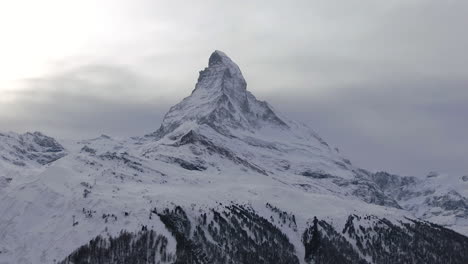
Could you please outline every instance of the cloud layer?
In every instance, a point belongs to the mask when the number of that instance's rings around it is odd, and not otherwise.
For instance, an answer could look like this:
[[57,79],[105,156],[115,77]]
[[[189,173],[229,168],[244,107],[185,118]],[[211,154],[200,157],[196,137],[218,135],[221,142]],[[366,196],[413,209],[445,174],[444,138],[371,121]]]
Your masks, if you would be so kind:
[[[106,46],[99,38],[90,40],[83,52],[64,57],[40,77],[22,81],[22,88],[3,93],[9,100],[0,102],[0,130],[41,130],[61,138],[83,138],[105,133],[120,136],[141,135],[156,129],[168,108],[189,94],[195,83],[199,70],[206,66],[208,57],[214,49],[223,50],[239,64],[248,82],[248,88],[261,99],[267,99],[278,109],[293,118],[307,123],[332,144],[337,146],[358,165],[375,170],[382,169],[399,173],[421,175],[434,170],[460,175],[468,173],[468,125],[465,120],[468,112],[468,36],[465,31],[468,3],[461,1],[414,0],[377,2],[369,0],[351,1],[242,1],[227,3],[216,1],[140,1],[113,1],[118,28],[107,22],[110,32],[119,32],[119,36],[106,35]],[[120,13],[125,14],[125,19],[118,20]]]

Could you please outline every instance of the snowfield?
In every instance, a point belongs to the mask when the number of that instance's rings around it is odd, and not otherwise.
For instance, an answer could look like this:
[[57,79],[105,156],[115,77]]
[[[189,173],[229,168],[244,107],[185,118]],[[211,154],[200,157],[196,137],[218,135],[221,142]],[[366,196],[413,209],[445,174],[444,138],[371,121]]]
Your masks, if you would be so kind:
[[[373,173],[355,166],[309,128],[279,114],[268,103],[257,100],[246,88],[246,83],[238,66],[222,52],[216,50],[210,58],[208,67],[200,73],[197,85],[191,95],[170,109],[159,129],[148,135],[122,139],[104,135],[94,139],[60,142],[39,133],[19,135],[14,133],[0,134],[0,263],[58,263],[99,235],[105,238],[118,236],[123,231],[134,232],[152,230],[168,239],[163,254],[152,257],[155,262],[173,263],[181,259],[180,243],[182,237],[197,246],[196,257],[208,263],[210,245],[223,245],[214,234],[222,229],[222,215],[237,227],[233,215],[252,214],[250,221],[268,220],[270,233],[282,232],[293,247],[291,251],[299,263],[322,263],[314,241],[315,227],[324,237],[344,244],[338,251],[352,263],[353,258],[365,263],[383,263],[379,252],[386,252],[391,255],[391,243],[376,240],[383,232],[378,230],[402,230],[414,236],[420,226],[412,219],[417,219],[436,223],[468,236],[468,179],[432,174],[425,178],[401,176],[384,173]],[[186,217],[191,226],[186,233],[174,228],[173,223]],[[429,225],[421,226],[442,234],[450,242],[452,231]],[[468,248],[468,238],[461,236],[455,242],[461,249]],[[257,230],[241,225],[247,236],[255,237]],[[465,255],[452,258],[453,263],[463,263]],[[199,242],[200,230],[205,230],[204,242]],[[208,225],[211,221],[217,228],[215,233]],[[354,253],[342,253],[348,245]],[[177,207],[183,208],[183,212],[170,211]],[[235,264],[235,256],[225,253]],[[233,249],[225,244],[225,252]],[[441,255],[433,253],[434,260]]]

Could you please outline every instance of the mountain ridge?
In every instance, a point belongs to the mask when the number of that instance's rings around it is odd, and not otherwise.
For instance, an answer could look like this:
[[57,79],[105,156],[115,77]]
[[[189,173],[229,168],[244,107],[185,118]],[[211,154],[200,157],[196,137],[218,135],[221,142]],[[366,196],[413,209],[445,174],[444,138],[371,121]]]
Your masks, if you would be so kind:
[[159,138],[175,130],[181,123],[189,121],[194,121],[199,124],[206,124],[227,134],[227,129],[219,127],[224,125],[230,128],[239,128],[252,130],[266,124],[288,127],[288,125],[280,118],[275,113],[269,105],[265,102],[257,100],[254,95],[247,91],[247,84],[239,68],[227,55],[220,51],[215,51],[210,57],[208,67],[201,71],[196,85],[190,96],[185,98],[180,103],[173,106],[165,116],[160,129],[150,135]]
[[[25,158],[26,167],[3,161],[13,172],[6,169],[0,177],[0,263],[84,263],[93,259],[119,253],[110,241],[117,241],[122,251],[121,260],[131,256],[142,263],[223,263],[229,258],[234,263],[268,263],[269,257],[282,252],[277,258],[285,263],[326,263],[331,258],[341,259],[345,263],[408,263],[410,257],[414,263],[464,263],[468,249],[468,222],[464,209],[467,194],[462,192],[465,182],[445,182],[442,175],[422,179],[383,173],[373,173],[355,166],[308,127],[285,118],[265,102],[259,101],[247,89],[247,85],[238,66],[224,53],[216,50],[210,57],[207,68],[203,70],[191,95],[170,109],[159,129],[149,135],[118,140],[104,135],[94,139],[67,142],[63,145],[42,134],[27,134],[28,144],[22,144],[19,134],[2,150],[0,134],[0,155],[11,155],[10,151],[28,152],[28,145],[39,142],[44,148],[35,147],[35,152],[56,153],[61,156],[43,164],[33,159]],[[437,250],[438,244],[425,235],[428,231],[449,245],[442,251]],[[427,223],[426,220],[448,226],[464,234],[459,236],[444,227]],[[426,257],[416,253],[422,250],[430,250]],[[416,235],[418,243],[407,243]],[[147,252],[140,260],[139,252]],[[111,258],[103,263],[115,263]]]

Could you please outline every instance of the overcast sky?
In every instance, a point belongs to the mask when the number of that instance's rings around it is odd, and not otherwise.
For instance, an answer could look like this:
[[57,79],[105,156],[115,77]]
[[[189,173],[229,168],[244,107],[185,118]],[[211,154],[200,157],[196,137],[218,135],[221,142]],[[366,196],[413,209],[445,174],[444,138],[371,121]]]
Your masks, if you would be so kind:
[[209,55],[216,49],[226,52],[242,69],[250,90],[260,99],[267,100],[278,110],[292,118],[306,123],[332,145],[336,146],[357,165],[372,170],[383,170],[408,175],[424,175],[433,170],[457,175],[468,174],[468,33],[468,0],[401,0],[379,1],[372,0],[232,1],[81,0],[77,1],[56,0],[0,1],[0,131],[24,132],[38,130],[59,138],[88,138],[104,133],[120,137],[140,135],[156,130],[169,107],[188,95],[194,87],[199,71],[206,66]]

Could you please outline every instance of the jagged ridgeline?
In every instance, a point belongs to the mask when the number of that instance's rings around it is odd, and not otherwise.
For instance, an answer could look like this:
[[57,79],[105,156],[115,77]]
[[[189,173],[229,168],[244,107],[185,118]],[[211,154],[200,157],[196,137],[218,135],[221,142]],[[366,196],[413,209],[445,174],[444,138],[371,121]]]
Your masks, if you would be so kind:
[[[357,264],[376,263],[403,263],[414,264],[443,263],[466,264],[468,259],[468,238],[440,226],[410,219],[406,222],[393,223],[388,219],[371,216],[351,215],[341,231],[326,221],[313,217],[305,230],[297,230],[295,216],[268,204],[265,206],[278,216],[277,222],[273,217],[269,220],[260,216],[250,207],[232,204],[220,209],[213,209],[203,212],[193,219],[179,206],[159,212],[152,210],[172,234],[177,243],[174,255],[166,249],[168,238],[144,226],[141,231],[133,233],[122,231],[119,236],[109,238],[97,237],[68,256],[61,264],[110,263],[173,263],[177,264],[228,263],[236,264],[273,263],[330,263]],[[286,235],[278,228],[279,224],[292,227],[302,238],[304,256],[300,256]]]

